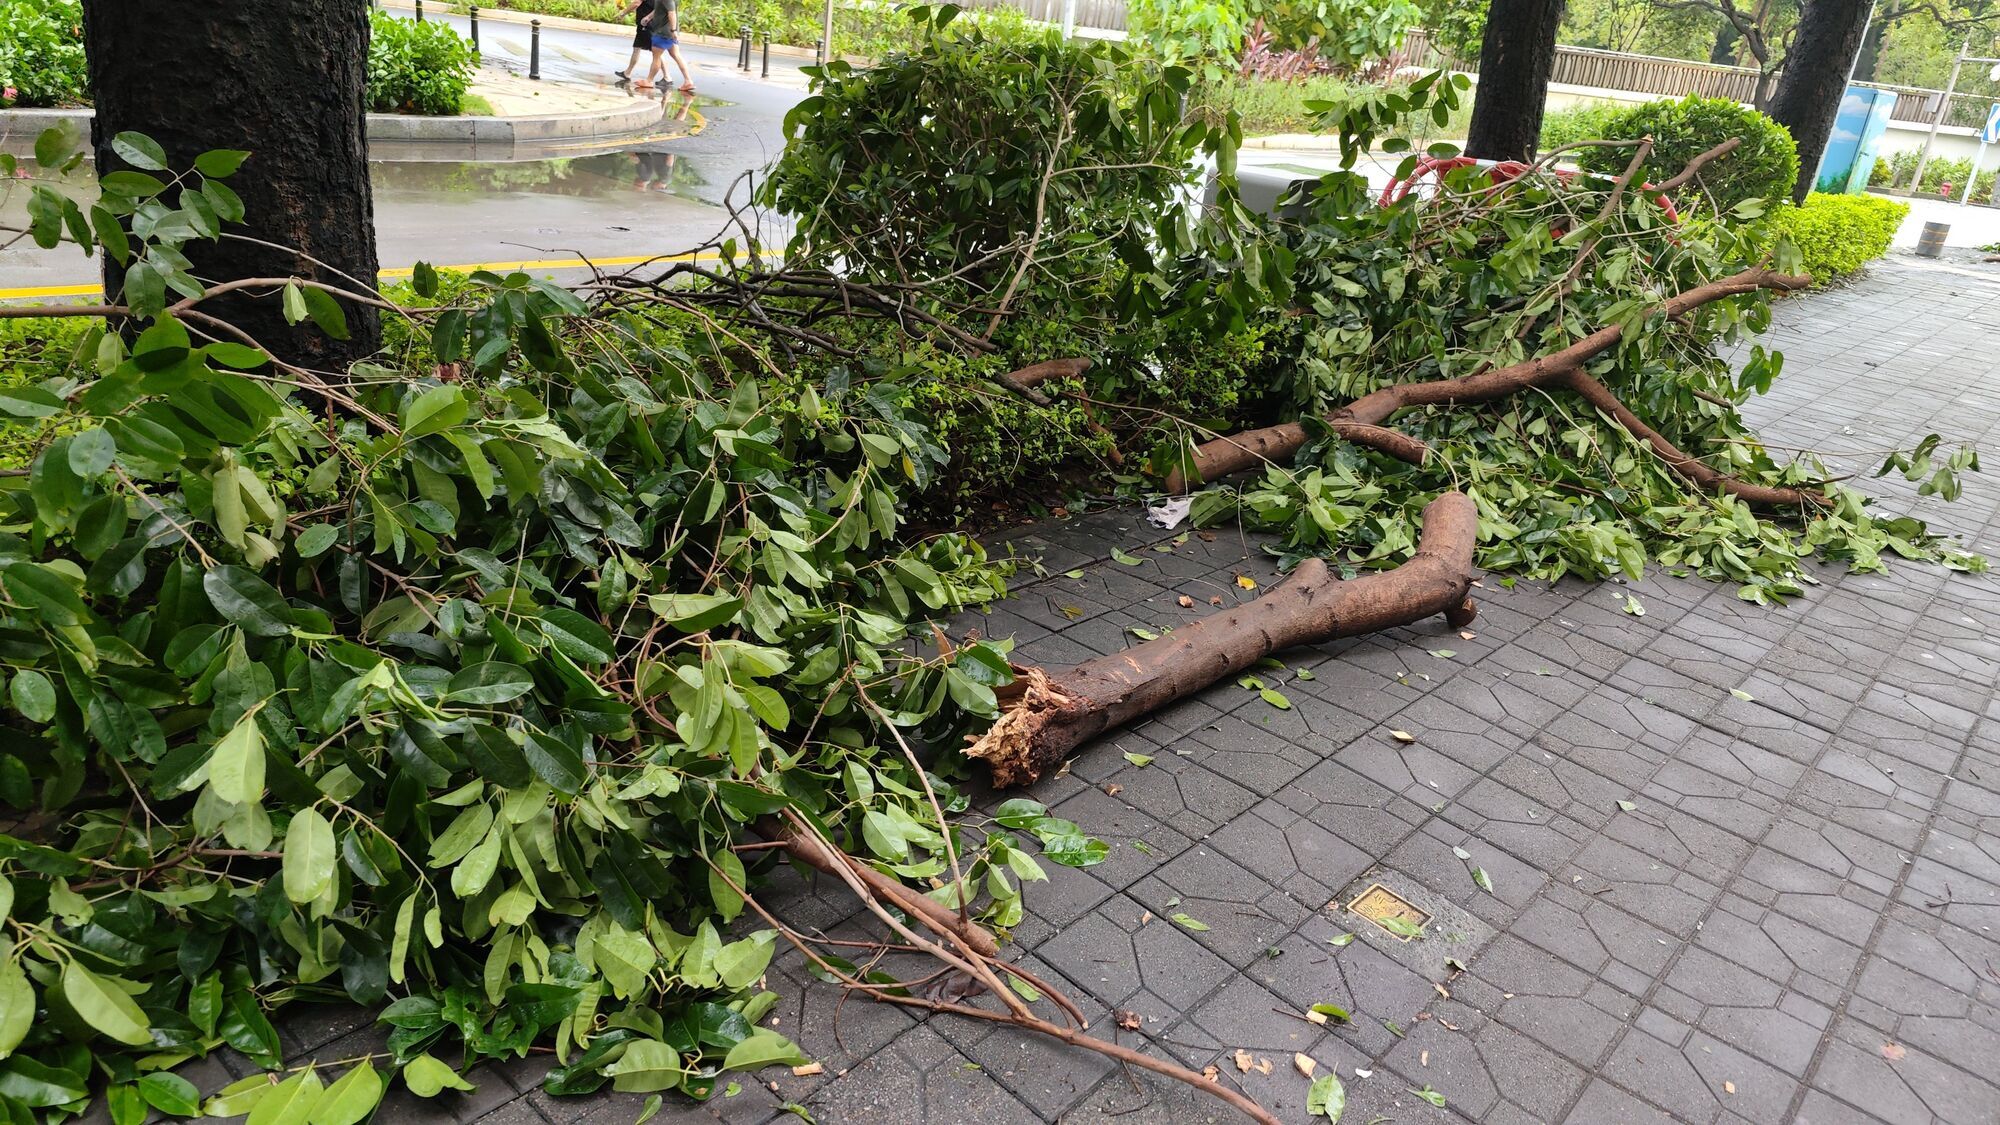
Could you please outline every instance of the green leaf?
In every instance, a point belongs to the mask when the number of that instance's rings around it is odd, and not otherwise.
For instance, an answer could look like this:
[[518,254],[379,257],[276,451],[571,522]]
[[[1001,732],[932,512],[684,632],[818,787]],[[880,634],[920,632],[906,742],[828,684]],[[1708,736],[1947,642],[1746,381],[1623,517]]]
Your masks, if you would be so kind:
[[339,530],[334,524],[316,524],[307,528],[297,536],[294,542],[295,549],[301,558],[308,559],[314,558],[331,548],[338,538]]
[[356,1125],[369,1117],[381,1100],[386,1089],[386,1083],[376,1070],[371,1060],[364,1059],[328,1087],[308,1117],[308,1125]]
[[807,1061],[796,1045],[782,1035],[764,1028],[759,1028],[730,1049],[724,1059],[722,1069],[731,1071],[760,1069],[772,1065],[804,1065]]
[[1446,1099],[1444,1095],[1436,1091],[1427,1084],[1421,1089],[1410,1088],[1409,1092],[1438,1108],[1446,1108]]
[[303,291],[296,283],[288,281],[282,289],[282,313],[287,324],[296,325],[308,318],[308,312]]
[[1116,562],[1122,565],[1136,567],[1144,564],[1145,559],[1134,556],[1120,549],[1114,547],[1111,552],[1111,558]]
[[776,931],[765,930],[724,946],[715,954],[714,967],[724,986],[732,990],[746,989],[761,977],[767,969],[775,951]]
[[98,477],[110,468],[116,456],[116,444],[111,434],[102,428],[92,428],[72,435],[68,448],[68,458],[71,469],[78,477],[88,480]]
[[111,148],[117,156],[134,167],[148,171],[163,171],[167,169],[166,155],[159,144],[144,134],[128,131],[116,134],[111,140]]
[[1624,595],[1622,608],[1625,613],[1637,617],[1645,616],[1646,610],[1642,603],[1631,594]]
[[447,1088],[469,1093],[476,1088],[449,1066],[428,1053],[422,1053],[406,1064],[401,1073],[405,1084],[412,1093],[423,1098],[433,1097]]
[[671,1089],[680,1083],[684,1074],[679,1055],[671,1046],[654,1040],[642,1039],[629,1042],[621,1058],[604,1069],[603,1073],[612,1077],[614,1090],[627,1093],[647,1093]]
[[0,410],[17,417],[30,418],[42,418],[62,413],[66,408],[64,401],[45,389],[33,386],[0,387]]
[[1290,710],[1292,705],[1288,698],[1280,692],[1272,688],[1262,688],[1259,693],[1264,702],[1280,710]]
[[295,613],[279,592],[254,572],[241,566],[226,563],[209,570],[203,577],[203,587],[211,603],[226,622],[236,625],[252,635],[270,637],[288,635],[295,621]]
[[252,1107],[245,1125],[306,1125],[323,1092],[323,1086],[315,1070],[308,1069],[281,1082]]
[[251,154],[247,151],[218,149],[203,152],[194,159],[194,167],[204,176],[220,178],[225,178],[234,174]]
[[1490,894],[1495,894],[1490,876],[1483,868],[1474,867],[1471,872],[1473,880],[1479,888]]
[[1425,935],[1422,927],[1400,916],[1390,916],[1379,920],[1382,927],[1392,933],[1405,939],[1420,939]]
[[190,1082],[178,1075],[165,1072],[157,1072],[145,1075],[137,1080],[137,1090],[145,1102],[161,1112],[172,1116],[193,1117],[200,1115],[200,1097],[198,1089]]
[[409,402],[402,411],[402,425],[405,439],[412,439],[447,430],[462,424],[468,416],[469,408],[463,391],[458,386],[446,385],[429,389]]
[[1332,938],[1328,939],[1328,943],[1336,947],[1343,947],[1352,943],[1355,939],[1355,935],[1350,932],[1339,934]]
[[1124,759],[1133,766],[1142,768],[1150,765],[1156,760],[1154,756],[1128,752],[1123,752]]
[[1732,688],[1731,693],[1736,699],[1747,702],[1754,701],[1755,696],[1746,690]]
[[34,156],[37,164],[45,168],[52,168],[62,163],[71,151],[71,137],[67,131],[59,127],[50,127],[38,134],[34,147]]
[[[1310,1006],[1311,1011],[1327,1017],[1334,1022],[1347,1023],[1351,1020],[1350,1014],[1346,1009],[1331,1003],[1317,1003]],[[1351,939],[1352,935],[1346,935]]]
[[1210,926],[1182,912],[1175,912],[1170,915],[1171,920],[1191,931],[1200,932],[1210,931]]
[[15,708],[23,717],[35,723],[44,724],[51,722],[56,714],[57,696],[52,683],[44,673],[34,669],[24,669],[16,674],[9,687],[10,697]]
[[132,1046],[150,1046],[153,1042],[147,1018],[130,994],[120,987],[124,982],[115,977],[101,977],[84,967],[79,960],[73,958],[64,964],[60,979],[64,998],[85,1022],[108,1037]]
[[283,886],[287,898],[298,904],[309,903],[321,897],[332,883],[335,869],[335,843],[331,825],[316,809],[306,808],[295,814],[290,823],[284,843],[282,861]]
[[335,340],[347,340],[351,336],[346,317],[335,297],[325,290],[314,286],[305,286],[300,289],[309,316],[320,330]]
[[534,680],[527,670],[513,664],[499,661],[487,661],[464,667],[450,678],[443,696],[445,701],[487,706],[508,702],[526,695],[534,689]]
[[1632,812],[1636,810],[1636,804],[1630,800],[1620,799],[1616,803],[1619,809],[1626,812]]
[[742,599],[721,594],[666,594],[650,596],[648,603],[653,613],[682,632],[695,633],[715,628],[730,621],[742,608]]
[[611,638],[603,627],[571,609],[556,607],[542,611],[540,621],[541,631],[560,653],[581,664],[601,664],[609,662],[615,654]]
[[1323,1116],[1330,1122],[1339,1122],[1346,1106],[1346,1093],[1339,1077],[1329,1069],[1315,1078],[1308,1090],[1306,1108],[1307,1114]]
[[715,850],[710,856],[711,866],[707,875],[710,896],[723,923],[732,922],[741,911],[745,901],[738,888],[747,887],[747,877],[741,859],[727,847]]
[[18,958],[11,957],[0,962],[0,1058],[6,1058],[19,1046],[33,1023],[37,1001],[34,988],[24,973]]
[[207,762],[207,781],[216,798],[231,804],[251,804],[260,800],[264,789],[266,768],[264,738],[253,707],[213,746]]

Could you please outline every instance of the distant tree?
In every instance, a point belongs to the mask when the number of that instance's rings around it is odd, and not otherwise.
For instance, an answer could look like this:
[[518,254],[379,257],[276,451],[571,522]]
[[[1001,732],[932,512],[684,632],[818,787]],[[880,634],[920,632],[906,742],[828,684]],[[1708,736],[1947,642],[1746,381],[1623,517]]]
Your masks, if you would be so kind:
[[1815,183],[1818,164],[1828,142],[1855,57],[1859,49],[1872,0],[1807,0],[1801,14],[1793,46],[1766,112],[1791,131],[1798,148],[1799,176],[1792,197],[1802,204]]
[[1527,160],[1535,151],[1554,62],[1557,32],[1564,12],[1564,0],[1494,0],[1490,6],[1479,59],[1477,91],[1465,151],[1475,157],[1498,160]]

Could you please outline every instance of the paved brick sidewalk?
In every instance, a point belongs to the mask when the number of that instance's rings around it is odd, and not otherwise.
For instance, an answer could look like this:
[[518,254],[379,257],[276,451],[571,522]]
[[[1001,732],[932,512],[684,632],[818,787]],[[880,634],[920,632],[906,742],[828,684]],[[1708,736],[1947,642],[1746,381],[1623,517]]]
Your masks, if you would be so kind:
[[[1438,621],[1286,655],[1288,712],[1229,682],[1094,747],[1031,794],[1113,844],[1110,861],[1084,872],[1052,865],[1016,935],[1024,958],[1066,985],[1106,1035],[1110,1009],[1133,1009],[1145,1022],[1124,1040],[1225,1074],[1286,1121],[1306,1121],[1294,1051],[1340,1070],[1350,1097],[1344,1121],[1970,1123],[2000,1122],[2000,640],[2000,580],[1905,564],[1877,577],[1819,570],[1823,585],[1785,609],[1761,610],[1698,580],[1483,588],[1472,640]],[[755,1086],[705,1108],[670,1106],[657,1120],[774,1121],[794,1101],[825,1125],[1119,1121],[1123,1125],[1234,1120],[1227,1107],[1175,1083],[1127,1076],[1095,1055],[944,1017],[918,1021],[809,979],[781,960],[779,1027],[826,1061],[826,1074]],[[1854,451],[1889,446],[1933,430],[1993,446],[2000,405],[1991,326],[2000,320],[2000,275],[1898,259],[1848,289],[1783,301],[1772,336],[1788,359],[1775,393],[1754,409],[1771,441]],[[1177,596],[1244,598],[1233,577],[1276,578],[1256,545],[1231,532],[1162,553],[1137,549],[1162,537],[1125,512],[1028,529],[1012,542],[1060,577],[1025,585],[980,628],[1018,638],[1028,659],[1058,665],[1127,646],[1132,625],[1157,628],[1193,618]],[[385,1106],[384,1120],[631,1123],[641,1098],[548,1099],[524,1065],[456,1104]],[[1973,476],[1955,507],[1917,500],[1901,480],[1864,486],[1993,552],[2000,480]],[[1378,881],[1434,917],[1429,938],[1407,944],[1343,908]],[[839,931],[853,911],[834,895],[790,901],[793,918]],[[338,1057],[339,1020],[291,1034],[322,1058]],[[1348,1009],[1352,1023],[1326,1030],[1298,1017],[1322,1001]],[[1268,1075],[1232,1064],[1238,1048],[1272,1064]],[[1136,551],[1142,567],[1110,564],[1111,547]],[[1209,927],[1196,933],[1167,919],[1178,912]]]

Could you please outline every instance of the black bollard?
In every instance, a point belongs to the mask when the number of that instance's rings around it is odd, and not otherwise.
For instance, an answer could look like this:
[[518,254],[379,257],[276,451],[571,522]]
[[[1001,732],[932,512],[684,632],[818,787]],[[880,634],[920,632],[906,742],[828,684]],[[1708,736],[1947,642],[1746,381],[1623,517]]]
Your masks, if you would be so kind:
[[531,20],[531,45],[529,71],[528,77],[532,80],[540,80],[540,45],[541,23],[539,19]]
[[752,45],[752,28],[746,24],[740,26],[738,68],[747,73],[750,68]]
[[424,22],[424,12],[422,0],[415,0],[415,18],[416,22]]
[[825,61],[826,40],[822,37],[816,41],[815,58],[817,64],[824,65]]
[[470,39],[475,51],[480,51],[479,16],[479,8],[476,4],[469,7]]
[[761,77],[768,78],[770,73],[770,57],[771,35],[768,30],[764,33],[763,40],[762,67]]

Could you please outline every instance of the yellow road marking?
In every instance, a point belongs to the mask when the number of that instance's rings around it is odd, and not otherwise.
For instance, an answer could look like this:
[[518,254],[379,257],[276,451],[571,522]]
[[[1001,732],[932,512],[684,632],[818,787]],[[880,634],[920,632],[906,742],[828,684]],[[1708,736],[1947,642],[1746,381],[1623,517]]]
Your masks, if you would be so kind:
[[[571,269],[591,267],[636,265],[657,262],[722,261],[724,256],[717,254],[677,254],[613,257],[592,259],[569,258],[440,265],[436,269],[461,272]],[[0,289],[0,300],[97,296],[103,292],[99,285]],[[395,267],[379,271],[378,278],[397,279],[411,277],[414,267]]]

